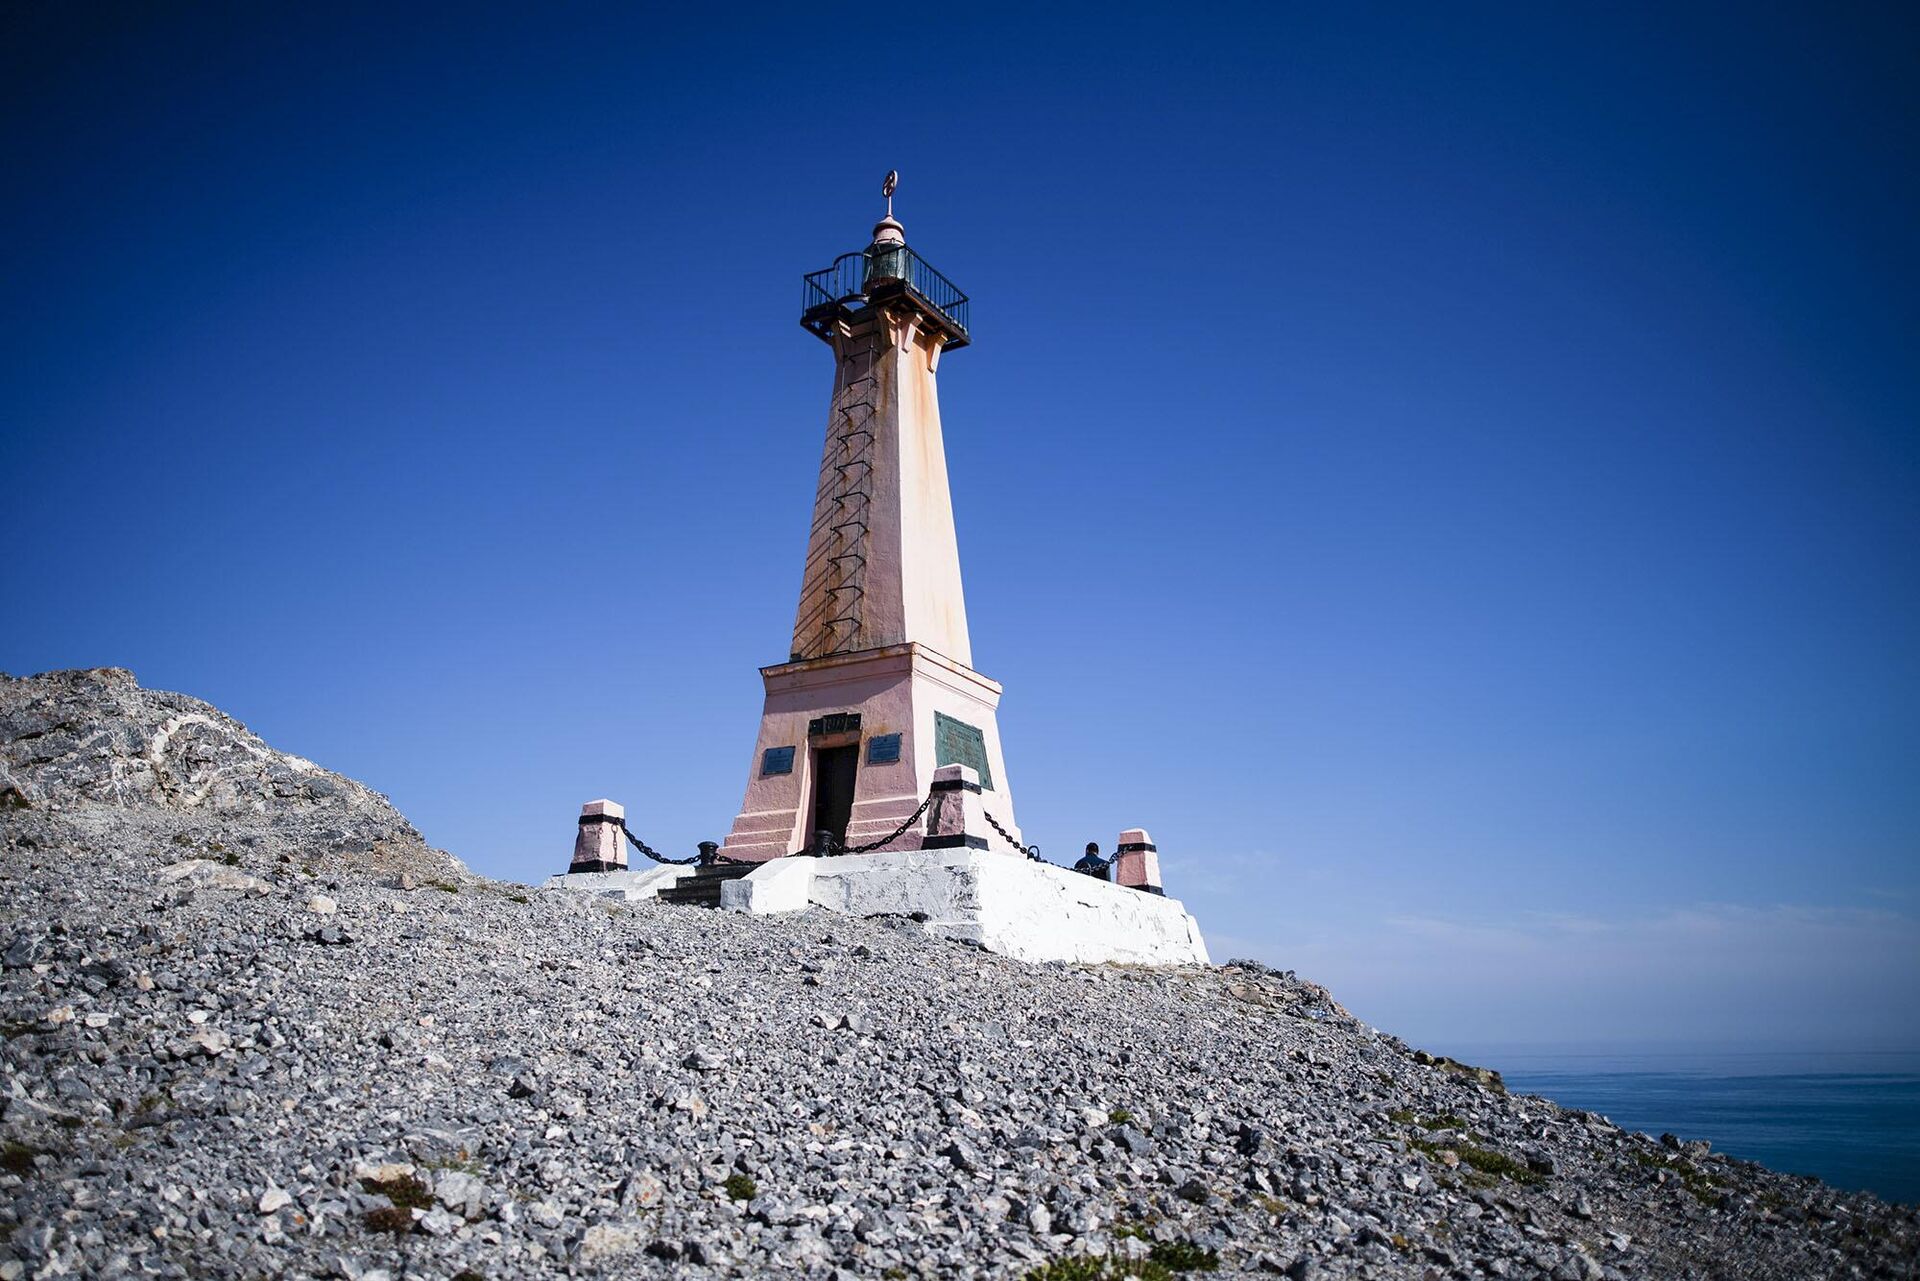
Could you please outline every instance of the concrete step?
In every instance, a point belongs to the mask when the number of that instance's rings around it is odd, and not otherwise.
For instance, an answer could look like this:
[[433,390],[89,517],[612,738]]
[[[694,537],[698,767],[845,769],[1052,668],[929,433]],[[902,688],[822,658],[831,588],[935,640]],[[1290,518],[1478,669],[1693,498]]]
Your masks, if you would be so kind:
[[721,886],[728,881],[740,879],[752,871],[756,865],[740,864],[717,864],[697,869],[692,876],[683,878],[673,885],[659,891],[658,897],[661,902],[676,905],[716,908],[720,905]]

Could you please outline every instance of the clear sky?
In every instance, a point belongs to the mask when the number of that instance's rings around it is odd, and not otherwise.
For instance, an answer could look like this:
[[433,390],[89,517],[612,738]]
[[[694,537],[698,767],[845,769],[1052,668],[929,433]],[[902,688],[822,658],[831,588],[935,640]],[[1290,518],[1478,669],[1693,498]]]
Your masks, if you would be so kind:
[[1007,687],[1000,723],[1025,831],[1055,858],[1144,824],[1219,957],[1250,954],[1324,980],[1361,1016],[1436,1048],[1495,1040],[1920,1045],[1920,409],[1916,24],[1910,7],[1256,7],[378,7],[11,5],[0,22],[0,456],[7,492],[0,669],[117,665],[230,710],[274,744],[371,783],[477,871],[530,881],[563,868],[582,800],[614,796],[649,842],[676,851],[725,833],[745,786],[765,664],[785,659],[831,377],[829,353],[797,325],[800,276],[865,243],[888,167],[911,243],[973,296],[974,346],[941,363],[941,390],[977,665]]

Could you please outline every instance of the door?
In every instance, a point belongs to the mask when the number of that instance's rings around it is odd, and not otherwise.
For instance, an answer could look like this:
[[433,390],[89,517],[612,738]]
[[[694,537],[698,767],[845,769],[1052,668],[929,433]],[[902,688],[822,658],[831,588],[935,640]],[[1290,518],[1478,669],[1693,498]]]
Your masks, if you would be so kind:
[[830,832],[836,842],[844,844],[854,798],[859,746],[854,744],[840,747],[817,749],[815,757],[815,778],[813,818],[807,841],[811,844],[813,832],[824,830]]

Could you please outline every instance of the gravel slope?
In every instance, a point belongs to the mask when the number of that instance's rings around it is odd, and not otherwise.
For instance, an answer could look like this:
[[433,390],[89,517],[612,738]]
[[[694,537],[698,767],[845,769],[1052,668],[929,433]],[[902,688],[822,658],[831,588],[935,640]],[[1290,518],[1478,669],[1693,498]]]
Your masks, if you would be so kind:
[[267,747],[216,709],[103,670],[0,681],[0,1276],[496,1278],[554,1275],[1086,1277],[1216,1275],[1312,1277],[1915,1277],[1916,1212],[1613,1127],[1603,1119],[1502,1092],[1496,1075],[1433,1059],[1354,1021],[1317,985],[1251,965],[1173,971],[1025,965],[924,936],[912,921],[802,915],[767,920],[651,904],[619,905],[475,877],[424,842],[381,796]]

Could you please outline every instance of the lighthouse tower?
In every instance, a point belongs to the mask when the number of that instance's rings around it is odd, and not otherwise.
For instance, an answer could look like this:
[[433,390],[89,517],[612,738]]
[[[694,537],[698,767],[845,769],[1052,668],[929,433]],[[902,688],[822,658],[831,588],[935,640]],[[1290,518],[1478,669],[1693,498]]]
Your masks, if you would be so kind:
[[760,861],[800,851],[826,834],[829,847],[906,850],[992,844],[985,829],[927,833],[919,823],[884,841],[918,810],[943,766],[944,787],[978,788],[978,804],[964,807],[1005,830],[998,847],[1012,854],[1019,837],[996,718],[1002,687],[973,668],[936,382],[941,355],[969,344],[967,297],[907,245],[902,225],[892,217],[890,174],[887,211],[866,246],[805,277],[801,323],[833,352],[833,388],[788,660],[762,668],[765,703],[743,803],[722,850],[729,858]]
[[[1111,858],[1101,859],[1094,844],[1072,870],[1043,858],[1020,836],[996,719],[1002,687],[973,667],[936,382],[942,354],[970,343],[968,298],[909,247],[891,206],[895,175],[882,186],[889,206],[866,246],[805,277],[801,323],[833,352],[833,389],[787,660],[761,669],[765,700],[742,805],[722,848],[704,842],[697,857],[666,857],[637,838],[624,807],[608,798],[587,803],[579,818],[570,870],[550,883],[584,892],[763,915],[817,908],[857,916],[911,917],[930,933],[1026,960],[1204,965],[1208,954],[1196,920],[1162,889],[1156,845],[1143,828],[1124,828]],[[654,866],[629,868],[629,844]]]

